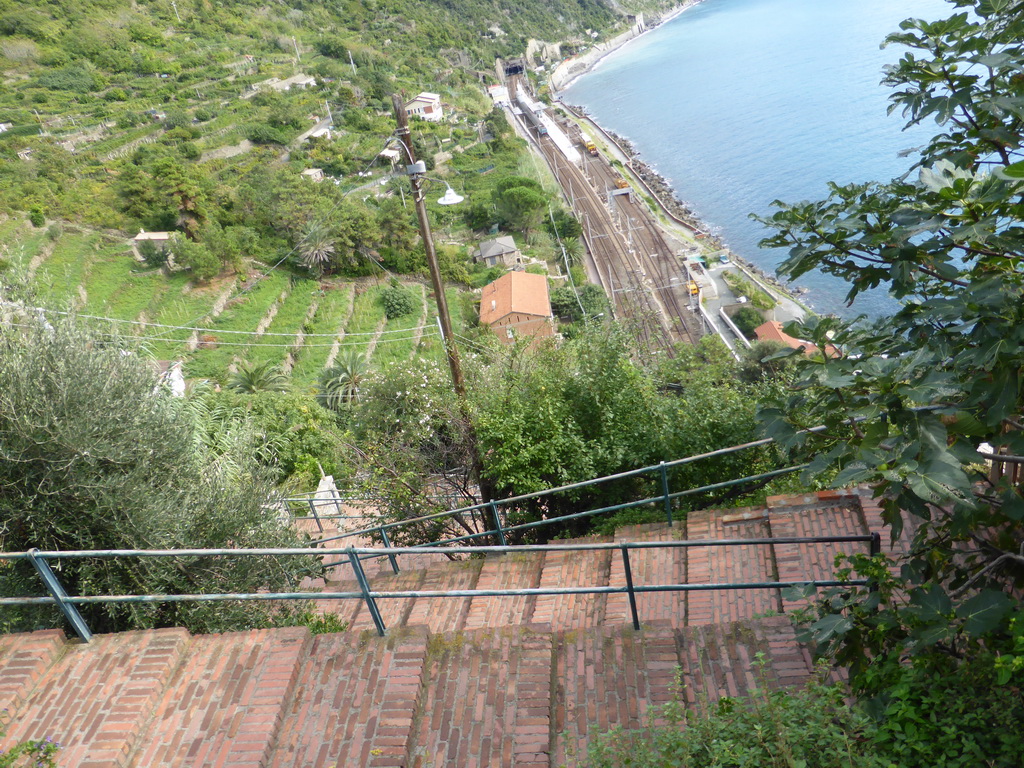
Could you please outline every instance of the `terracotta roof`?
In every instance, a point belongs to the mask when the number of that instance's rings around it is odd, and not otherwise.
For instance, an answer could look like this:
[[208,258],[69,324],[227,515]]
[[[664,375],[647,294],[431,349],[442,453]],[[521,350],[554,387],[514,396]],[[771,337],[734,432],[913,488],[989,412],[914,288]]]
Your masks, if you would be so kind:
[[481,300],[480,323],[489,325],[510,314],[517,313],[546,317],[551,317],[547,278],[542,275],[512,271],[483,287]]
[[[816,345],[808,341],[798,339],[787,334],[782,329],[782,323],[778,321],[767,321],[755,329],[754,334],[758,340],[779,342],[793,349],[803,349],[807,355],[813,355],[819,351]],[[826,353],[831,357],[838,357],[838,350],[829,344],[826,348]]]

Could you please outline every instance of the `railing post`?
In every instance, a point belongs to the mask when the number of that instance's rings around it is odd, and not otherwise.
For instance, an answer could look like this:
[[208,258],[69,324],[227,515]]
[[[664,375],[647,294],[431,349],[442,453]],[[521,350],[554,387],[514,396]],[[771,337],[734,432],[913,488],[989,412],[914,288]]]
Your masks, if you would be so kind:
[[500,546],[507,546],[504,530],[501,524],[500,516],[497,505],[494,501],[489,502],[489,503],[496,532],[497,532]]
[[54,599],[59,609],[80,639],[88,643],[93,635],[74,604],[66,601],[68,596],[64,589],[44,558],[39,555],[39,549],[33,548],[27,552],[30,561],[43,582],[47,590]]
[[640,630],[640,626],[632,577],[628,549],[625,543],[620,545],[623,559],[628,597],[634,630]]
[[[386,548],[390,549],[392,545],[384,526],[379,528],[383,543]],[[389,553],[388,556],[392,569],[395,574],[399,573],[399,568],[396,555]]]
[[[869,553],[872,558],[874,558],[881,554],[881,540],[880,533],[876,531],[871,533],[870,549]],[[877,582],[873,579],[869,579],[869,592],[878,592],[878,587]]]
[[375,600],[370,593],[369,585],[359,557],[352,547],[348,553],[356,578],[370,614],[379,635],[384,637],[386,629]]
[[311,512],[311,513],[318,526],[319,531],[322,533],[324,530],[322,523],[318,515],[314,501],[312,497],[306,499]]
[[667,470],[665,466],[665,461],[660,461],[660,472],[663,496],[664,498],[664,505],[668,524],[671,526],[673,522],[669,487]]

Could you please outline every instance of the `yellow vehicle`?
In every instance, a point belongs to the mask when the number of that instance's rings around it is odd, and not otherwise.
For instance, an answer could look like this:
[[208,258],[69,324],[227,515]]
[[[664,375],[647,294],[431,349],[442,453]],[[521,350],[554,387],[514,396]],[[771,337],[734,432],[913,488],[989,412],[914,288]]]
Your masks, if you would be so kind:
[[628,182],[622,177],[618,177],[615,181],[615,186],[620,189],[624,189],[629,186]]
[[595,143],[589,141],[585,143],[586,152],[593,156],[598,156],[598,151]]

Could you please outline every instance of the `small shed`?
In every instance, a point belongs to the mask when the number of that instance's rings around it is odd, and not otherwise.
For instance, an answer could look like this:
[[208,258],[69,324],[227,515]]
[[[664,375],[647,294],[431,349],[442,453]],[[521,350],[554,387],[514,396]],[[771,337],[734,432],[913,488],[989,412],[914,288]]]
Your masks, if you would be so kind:
[[475,260],[491,267],[501,264],[508,267],[522,266],[523,258],[512,236],[502,236],[491,240],[483,241],[474,255]]

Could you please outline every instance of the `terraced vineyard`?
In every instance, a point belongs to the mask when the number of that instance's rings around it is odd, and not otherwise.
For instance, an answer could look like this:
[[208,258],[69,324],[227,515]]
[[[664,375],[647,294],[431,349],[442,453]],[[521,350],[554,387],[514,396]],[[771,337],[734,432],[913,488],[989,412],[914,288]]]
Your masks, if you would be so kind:
[[69,231],[51,234],[14,219],[0,222],[0,254],[16,271],[25,273],[41,305],[77,311],[95,324],[138,336],[154,359],[182,359],[188,377],[222,380],[241,362],[268,362],[282,367],[300,388],[313,388],[321,371],[343,350],[354,349],[367,356],[374,367],[410,359],[419,354],[439,356],[442,351],[434,321],[437,312],[422,285],[408,283],[418,300],[415,312],[388,321],[380,300],[383,284],[314,280],[282,271],[225,278],[196,286],[186,273],[164,274],[137,261],[127,241],[104,233]]

